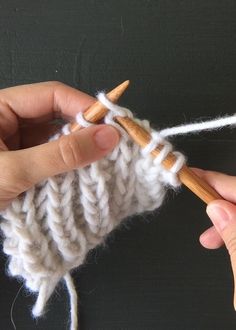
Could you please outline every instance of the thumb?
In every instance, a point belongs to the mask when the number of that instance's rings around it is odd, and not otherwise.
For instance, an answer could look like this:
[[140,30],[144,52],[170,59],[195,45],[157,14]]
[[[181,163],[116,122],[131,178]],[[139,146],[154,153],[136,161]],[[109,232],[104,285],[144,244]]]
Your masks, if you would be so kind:
[[[224,242],[227,248],[230,255],[234,279],[234,286],[236,286],[236,205],[226,201],[222,200],[218,200],[210,203],[207,207],[207,213]],[[236,311],[236,287],[234,290],[234,307]]]
[[83,167],[103,157],[104,156],[115,147],[119,140],[119,134],[117,130],[111,126],[105,125],[96,125],[71,134],[62,136],[57,140],[37,146],[31,148],[7,152],[5,154],[5,164],[11,164],[8,166],[9,178],[15,181],[15,185],[18,187],[19,193],[26,190],[35,184],[47,178],[76,168]]

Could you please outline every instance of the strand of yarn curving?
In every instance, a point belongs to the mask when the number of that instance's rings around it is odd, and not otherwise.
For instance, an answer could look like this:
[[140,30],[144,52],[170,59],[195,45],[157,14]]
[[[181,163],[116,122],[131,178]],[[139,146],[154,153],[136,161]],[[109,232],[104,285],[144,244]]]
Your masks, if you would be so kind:
[[[104,119],[105,123],[115,126],[121,133],[120,143],[107,157],[82,169],[78,169],[64,174],[49,178],[29,190],[22,196],[13,201],[11,205],[2,213],[1,229],[4,235],[3,250],[9,257],[8,271],[10,275],[22,278],[27,288],[38,295],[37,299],[32,311],[34,317],[38,317],[43,314],[46,304],[60,280],[64,279],[69,293],[70,299],[71,330],[75,330],[78,326],[77,311],[77,294],[70,274],[71,270],[78,267],[84,262],[88,251],[103,243],[107,235],[126,218],[135,214],[153,210],[161,206],[168,186],[175,189],[179,187],[178,172],[185,163],[185,158],[180,152],[174,152],[176,156],[176,162],[170,170],[163,169],[162,162],[173,148],[166,138],[172,135],[183,134],[226,126],[233,126],[236,122],[236,116],[226,117],[203,123],[199,123],[168,128],[158,132],[151,129],[149,121],[136,119],[129,110],[114,104],[107,99],[104,93],[100,93],[97,97],[109,110]],[[149,144],[143,149],[134,143],[123,129],[113,120],[116,115],[131,117],[140,125],[150,132],[152,138]],[[159,144],[165,145],[160,154],[154,160],[149,154]],[[79,113],[75,118],[80,125],[86,127],[92,125],[84,119],[83,114]],[[55,135],[51,139],[58,139],[61,134],[70,134],[69,126],[65,125],[60,134]]]

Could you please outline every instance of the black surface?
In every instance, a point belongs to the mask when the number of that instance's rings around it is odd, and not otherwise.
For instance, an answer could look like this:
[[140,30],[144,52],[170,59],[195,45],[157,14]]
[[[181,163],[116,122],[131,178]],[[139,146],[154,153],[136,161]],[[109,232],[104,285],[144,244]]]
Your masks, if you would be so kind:
[[[125,79],[131,79],[132,84],[122,103],[134,110],[139,117],[147,117],[155,126],[164,127],[199,118],[206,118],[236,111],[236,2],[232,0],[163,1],[141,0],[99,1],[94,0],[14,1],[0,0],[0,86],[5,87],[19,84],[50,80],[59,80],[91,94],[103,88],[109,89]],[[232,306],[232,278],[229,260],[225,250],[207,251],[199,245],[198,236],[209,225],[204,206],[193,194],[184,189],[180,194],[170,193],[163,207],[152,215],[137,217],[116,232],[108,239],[106,248],[99,248],[88,257],[86,265],[73,273],[80,298],[80,330],[147,330],[151,329],[170,330],[187,330],[236,329],[236,315]],[[200,136],[174,139],[176,146],[187,154],[191,165],[218,170],[236,175],[236,130],[226,130],[216,133],[206,133]],[[30,317],[30,308],[34,301],[30,294],[21,291],[14,307],[14,320],[18,330],[29,329],[68,329],[68,305],[67,294],[62,285],[57,291],[50,303],[45,318],[36,322]],[[6,261],[2,254],[0,281],[0,329],[13,329],[10,320],[10,307],[20,286],[15,279],[10,279],[5,275]]]

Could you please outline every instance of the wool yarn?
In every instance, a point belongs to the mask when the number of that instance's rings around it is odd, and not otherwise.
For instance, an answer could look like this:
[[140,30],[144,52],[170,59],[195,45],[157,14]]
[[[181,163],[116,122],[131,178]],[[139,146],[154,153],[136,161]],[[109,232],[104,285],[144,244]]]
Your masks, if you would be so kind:
[[[77,296],[70,273],[72,269],[79,267],[84,261],[89,250],[104,242],[106,236],[126,218],[135,214],[153,210],[161,206],[168,186],[176,189],[180,184],[177,174],[185,162],[185,158],[181,153],[175,152],[176,162],[170,170],[165,170],[161,164],[167,155],[172,150],[172,146],[165,138],[171,135],[191,132],[182,127],[169,129],[158,132],[151,129],[148,121],[135,119],[129,110],[118,106],[110,102],[106,97],[104,93],[100,93],[97,98],[110,110],[104,119],[105,123],[113,125],[119,129],[121,133],[120,143],[108,156],[82,169],[78,169],[64,174],[49,178],[27,191],[24,195],[19,197],[2,213],[1,229],[4,235],[3,250],[9,257],[8,271],[10,275],[20,277],[30,291],[39,294],[32,312],[35,317],[42,315],[46,304],[61,278],[65,280],[70,295],[71,313],[71,330],[77,329]],[[131,117],[152,134],[152,140],[143,150],[131,140],[127,134],[112,118],[117,115]],[[159,156],[154,159],[148,154],[160,143],[165,146]],[[86,127],[90,125],[83,117],[81,112],[75,117],[81,126]],[[61,134],[69,134],[69,128],[67,124],[59,134],[55,135],[51,139],[58,139]]]

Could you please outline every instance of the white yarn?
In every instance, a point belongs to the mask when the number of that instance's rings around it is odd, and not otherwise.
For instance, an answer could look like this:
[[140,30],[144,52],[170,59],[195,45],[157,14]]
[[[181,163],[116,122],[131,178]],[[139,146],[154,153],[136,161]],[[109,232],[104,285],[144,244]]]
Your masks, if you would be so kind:
[[[154,159],[154,164],[161,167],[161,171],[164,176],[165,181],[176,188],[179,184],[179,181],[177,177],[177,173],[178,173],[185,163],[185,157],[179,152],[173,152],[176,158],[176,160],[174,164],[169,171],[164,170],[161,166],[161,164],[168,155],[173,149],[172,145],[168,141],[163,138],[162,131],[158,132],[151,129],[149,123],[135,119],[138,123],[149,131],[150,131],[151,139],[149,143],[140,152],[145,156],[149,155],[157,146],[162,145],[162,148],[158,156]],[[114,117],[119,116],[126,116],[130,118],[134,119],[132,112],[128,109],[117,105],[108,100],[104,93],[98,93],[97,98],[104,106],[110,110],[110,111],[104,120],[105,123],[114,125]],[[121,132],[124,136],[129,138],[126,132],[120,125],[116,124],[116,126]]]
[[87,127],[92,126],[93,124],[87,121],[84,117],[83,112],[79,112],[76,116],[76,120],[79,124],[80,123],[81,126],[86,128]]
[[[23,279],[27,288],[39,294],[32,312],[35,317],[42,315],[46,304],[59,281],[64,278],[70,296],[71,312],[71,330],[77,329],[77,294],[69,271],[83,264],[88,251],[101,244],[109,233],[120,224],[122,220],[134,214],[153,210],[161,206],[164,198],[167,186],[178,187],[180,183],[177,175],[185,162],[184,156],[178,152],[173,152],[176,157],[176,162],[169,171],[165,170],[161,163],[172,149],[172,145],[165,140],[165,136],[189,132],[191,130],[200,130],[195,124],[187,125],[186,129],[182,126],[157,132],[152,130],[148,121],[135,119],[142,126],[151,133],[152,139],[148,145],[142,151],[137,144],[133,143],[125,131],[114,120],[114,115],[134,117],[129,110],[118,106],[109,101],[104,94],[100,93],[97,98],[110,110],[103,121],[117,127],[121,133],[120,143],[107,157],[84,168],[50,178],[37,185],[15,200],[2,214],[1,228],[5,236],[3,247],[4,252],[9,256],[9,274]],[[232,117],[201,124],[201,128],[212,128],[218,125],[232,125]],[[160,143],[163,147],[159,156],[154,159],[149,154]],[[76,116],[76,120],[83,126],[92,125],[85,120],[82,113]],[[62,134],[69,134],[69,126],[67,125],[62,129]],[[56,134],[51,140],[57,139],[61,134]]]
[[185,125],[180,125],[175,127],[163,129],[160,133],[164,138],[170,136],[181,135],[191,133],[200,132],[204,130],[211,130],[219,128],[222,128],[226,126],[231,126],[231,127],[236,125],[236,114],[235,114],[231,116],[227,116],[216,119],[203,122],[193,123],[192,123]]
[[76,290],[74,285],[73,280],[70,274],[68,272],[64,277],[66,284],[70,297],[70,306],[71,324],[71,330],[79,328],[78,327],[78,313],[77,309],[78,303],[78,298]]

